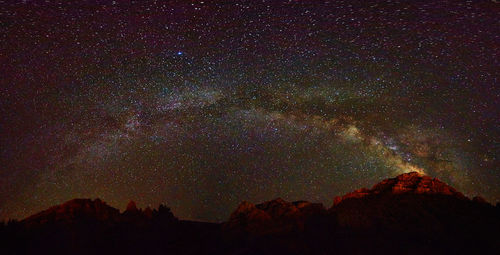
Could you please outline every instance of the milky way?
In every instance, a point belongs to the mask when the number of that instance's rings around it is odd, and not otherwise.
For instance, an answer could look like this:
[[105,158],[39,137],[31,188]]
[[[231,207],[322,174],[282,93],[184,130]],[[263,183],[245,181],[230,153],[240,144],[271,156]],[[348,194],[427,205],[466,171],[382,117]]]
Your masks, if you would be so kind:
[[418,171],[443,180],[469,196],[481,195],[494,204],[500,199],[498,150],[499,102],[500,4],[488,0],[466,1],[441,0],[423,1],[385,0],[339,1],[33,1],[0,1],[0,218],[21,218],[48,207],[76,197],[100,198],[121,210],[131,198],[141,207],[167,204],[179,218],[213,221],[224,221],[241,200],[259,202],[279,197],[289,200],[309,200],[331,205],[333,197],[405,172]]

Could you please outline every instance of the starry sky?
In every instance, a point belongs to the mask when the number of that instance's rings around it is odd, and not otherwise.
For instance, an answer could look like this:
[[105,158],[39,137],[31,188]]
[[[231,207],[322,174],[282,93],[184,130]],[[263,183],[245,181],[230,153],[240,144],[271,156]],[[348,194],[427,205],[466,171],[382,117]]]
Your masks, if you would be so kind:
[[122,210],[131,198],[142,208],[166,203],[179,218],[223,222],[242,200],[260,202],[276,198],[321,202],[330,207],[334,197],[406,172],[417,171],[438,178],[470,196],[481,195],[494,204],[500,200],[499,144],[500,4],[490,0],[351,0],[323,1],[279,0],[192,1],[182,0],[160,1],[0,1],[0,219],[21,218],[76,197],[99,198]]

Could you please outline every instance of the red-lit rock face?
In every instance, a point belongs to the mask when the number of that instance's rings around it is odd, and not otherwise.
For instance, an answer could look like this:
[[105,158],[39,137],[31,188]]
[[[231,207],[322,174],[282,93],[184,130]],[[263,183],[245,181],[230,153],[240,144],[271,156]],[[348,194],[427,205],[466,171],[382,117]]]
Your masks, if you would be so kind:
[[375,185],[370,189],[363,188],[347,194],[341,197],[334,197],[333,207],[337,205],[344,200],[352,198],[362,198],[371,195],[404,194],[436,194],[456,196],[456,197],[465,198],[463,194],[437,179],[426,176],[416,172],[409,172],[411,173],[402,174],[394,178],[387,179]]
[[451,195],[464,196],[459,192],[458,192],[453,188],[435,178],[432,178],[428,176],[422,175],[416,172],[409,173],[400,175],[395,178],[385,180],[378,184],[371,189],[376,193],[391,192],[394,194],[408,193],[423,194],[438,194]]
[[338,196],[334,198],[333,206],[334,204],[334,206],[338,204],[344,200],[351,198],[361,198],[371,194],[371,192],[369,189],[363,188],[354,191],[343,196]]

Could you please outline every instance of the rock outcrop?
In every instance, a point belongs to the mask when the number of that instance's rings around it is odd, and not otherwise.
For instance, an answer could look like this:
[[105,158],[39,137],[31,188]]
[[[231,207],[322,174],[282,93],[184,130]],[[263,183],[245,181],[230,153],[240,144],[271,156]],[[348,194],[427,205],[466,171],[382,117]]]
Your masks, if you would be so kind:
[[127,205],[125,212],[135,212],[139,211],[137,207],[135,202],[134,201],[130,201]]
[[339,226],[354,229],[377,229],[391,232],[420,233],[435,235],[444,235],[459,225],[466,226],[471,229],[487,228],[487,226],[478,226],[477,217],[492,217],[491,221],[487,219],[483,222],[493,222],[494,215],[485,214],[481,206],[494,208],[481,198],[476,198],[472,201],[459,192],[438,179],[429,177],[415,172],[400,175],[394,178],[385,180],[375,185],[370,189],[361,189],[334,199],[333,206],[329,210],[330,214],[335,218]]
[[322,204],[303,201],[292,202],[288,202],[280,198],[255,205],[245,201],[241,203],[238,207],[231,215],[229,220],[225,225],[226,228],[237,230],[242,230],[254,233],[263,233],[282,232],[299,230],[303,230],[306,223],[312,216],[325,215],[327,211]]
[[467,199],[464,195],[453,188],[442,182],[438,179],[423,175],[417,172],[412,172],[408,173],[402,174],[394,178],[387,179],[373,186],[372,189],[362,188],[340,197],[335,197],[333,201],[333,207],[348,199],[362,198],[367,196],[382,195],[409,194],[432,194],[453,196],[462,199]]
[[375,193],[380,193],[389,192],[393,194],[411,193],[416,194],[436,194],[449,195],[464,198],[463,194],[457,191],[452,187],[448,185],[436,178],[432,178],[428,176],[421,174],[417,172],[409,172],[411,173],[402,174],[394,178],[388,179],[381,182],[373,186],[372,191]]
[[54,206],[46,210],[31,216],[22,221],[28,225],[32,225],[56,222],[62,222],[71,223],[81,219],[91,219],[101,221],[112,221],[118,218],[120,214],[118,209],[115,209],[99,199],[92,200],[90,199],[73,199],[60,205]]
[[68,224],[91,221],[96,221],[108,224],[117,224],[115,223],[142,225],[148,224],[151,219],[157,221],[167,224],[178,220],[172,213],[169,208],[164,205],[160,205],[158,209],[153,210],[149,207],[144,210],[139,209],[134,201],[130,201],[127,206],[125,211],[121,214],[119,210],[108,205],[100,199],[90,200],[92,199],[74,199],[50,208],[27,218],[22,221],[26,226],[32,226],[57,223],[58,224]]

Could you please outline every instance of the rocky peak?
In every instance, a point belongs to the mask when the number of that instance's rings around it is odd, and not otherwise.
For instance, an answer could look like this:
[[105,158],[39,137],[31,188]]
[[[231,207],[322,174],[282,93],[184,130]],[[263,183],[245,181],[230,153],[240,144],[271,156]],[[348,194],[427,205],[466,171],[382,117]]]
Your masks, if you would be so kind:
[[231,214],[229,222],[233,221],[231,222],[242,220],[240,219],[245,218],[246,221],[251,220],[269,220],[271,219],[270,215],[263,210],[259,208],[258,208],[253,204],[249,202],[245,201],[244,201],[239,204],[239,205],[235,211]]
[[226,227],[240,229],[244,229],[248,231],[261,233],[266,232],[278,232],[293,229],[302,229],[307,218],[315,215],[326,214],[326,210],[322,204],[312,203],[306,201],[288,202],[280,198],[255,205],[244,200],[231,215]]
[[24,222],[31,224],[60,221],[72,222],[76,219],[86,218],[90,218],[103,221],[116,218],[119,214],[119,210],[115,209],[99,199],[92,200],[90,199],[73,199],[60,205],[54,206],[48,209],[25,219]]
[[286,201],[281,198],[279,198],[269,201],[256,205],[256,209],[257,208],[264,211],[269,214],[272,218],[278,218],[288,214],[292,214],[297,212],[298,210],[296,206],[295,206],[291,203]]
[[407,193],[422,194],[433,194],[454,195],[463,196],[462,194],[438,179],[434,178],[415,172],[408,173],[402,174],[394,178],[389,179],[385,180],[380,183],[373,186],[372,191],[376,193],[382,193],[389,192],[395,194]]
[[165,223],[169,223],[177,221],[177,219],[170,210],[171,209],[162,204],[158,208],[153,210],[149,207],[143,210],[139,209],[134,201],[129,202],[125,211],[120,214],[120,211],[108,205],[100,199],[90,200],[92,199],[74,199],[50,208],[27,218],[22,221],[26,226],[36,226],[48,223],[71,223],[93,221],[98,221],[110,224],[124,222],[130,224],[143,225],[153,220],[159,221]]
[[159,219],[163,221],[174,221],[178,219],[172,213],[170,208],[163,204],[160,204],[158,210],[153,210],[152,214],[153,218],[155,218]]
[[333,202],[333,206],[335,206],[341,202],[347,199],[354,198],[361,198],[367,196],[371,194],[371,190],[370,190],[366,188],[362,188],[349,193],[343,196],[339,196],[335,197]]
[[131,200],[127,205],[125,212],[126,211],[130,212],[134,212],[138,211],[138,209],[135,202]]
[[327,210],[326,209],[322,203],[313,203],[306,201],[296,201],[292,203],[300,212],[300,213],[306,217],[314,215],[320,215],[325,214]]
[[442,182],[439,179],[430,177],[417,172],[412,172],[408,173],[402,174],[394,178],[387,179],[375,185],[370,189],[363,188],[347,194],[343,196],[334,198],[333,206],[337,205],[344,200],[354,198],[360,198],[371,195],[389,195],[410,193],[411,194],[437,194],[455,196],[461,198],[466,198],[463,194],[457,191],[453,188]]
[[253,210],[255,209],[255,205],[251,203],[246,201],[242,201],[238,206],[235,212],[241,213]]
[[152,218],[153,216],[153,211],[149,206],[143,211],[145,212],[143,212],[146,217],[148,218]]

